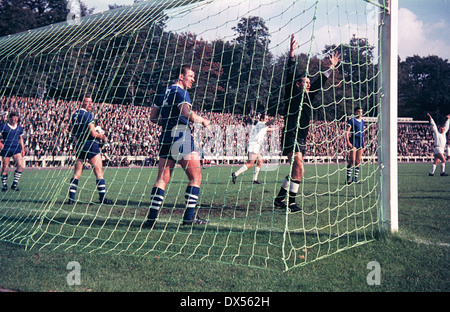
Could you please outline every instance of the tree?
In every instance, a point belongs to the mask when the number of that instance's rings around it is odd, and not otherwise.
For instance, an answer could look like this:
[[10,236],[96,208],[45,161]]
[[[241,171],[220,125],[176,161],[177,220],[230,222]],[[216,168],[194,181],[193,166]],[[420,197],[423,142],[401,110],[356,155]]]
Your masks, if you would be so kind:
[[363,108],[365,112],[372,116],[377,116],[377,99],[379,95],[378,88],[378,80],[377,75],[378,67],[374,62],[374,57],[373,52],[375,47],[369,44],[367,38],[358,38],[354,35],[348,44],[341,44],[338,46],[326,46],[322,53],[328,53],[331,51],[338,51],[341,55],[342,60],[339,72],[343,79],[339,83],[338,88],[335,89],[334,101],[338,102],[336,114],[336,118],[340,118],[343,115],[351,115],[354,108],[359,106]]
[[79,14],[82,16],[86,16],[92,14],[94,8],[88,9],[87,6],[80,0],[2,0],[0,3],[0,37],[7,35],[21,32],[32,29],[66,21],[68,17],[70,9],[73,4],[79,5]]
[[220,86],[225,92],[223,97],[225,109],[231,112],[246,114],[257,112],[267,111],[269,99],[270,79],[272,70],[272,55],[268,48],[270,34],[264,20],[261,17],[253,16],[241,18],[237,26],[232,28],[236,33],[234,41],[230,43],[222,43],[218,42],[217,47],[221,48],[220,52],[215,54],[215,60],[220,61],[222,65],[223,73]]
[[427,111],[437,116],[443,116],[450,113],[450,95],[448,91],[450,88],[450,65],[448,61],[434,55],[425,57],[416,56],[408,57],[403,62],[399,62],[399,74],[398,78],[399,84],[399,92],[398,96],[399,106],[399,116],[410,117],[417,119],[425,119]]
[[269,38],[270,36],[269,30],[265,23],[264,19],[260,17],[256,16],[251,16],[247,18],[243,16],[240,20],[236,27],[232,27],[232,30],[236,32],[237,37],[235,39],[236,43],[240,45],[249,44],[259,44],[262,46],[267,46],[270,42]]
[[35,15],[31,9],[26,5],[24,0],[2,0],[0,3],[0,37],[6,35],[25,31],[32,28],[35,28],[37,24]]

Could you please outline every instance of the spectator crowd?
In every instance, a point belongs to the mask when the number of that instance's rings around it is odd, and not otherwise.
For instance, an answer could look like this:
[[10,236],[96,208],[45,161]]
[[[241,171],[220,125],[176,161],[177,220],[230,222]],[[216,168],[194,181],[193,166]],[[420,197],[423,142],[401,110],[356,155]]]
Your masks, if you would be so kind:
[[[72,156],[74,152],[70,137],[70,117],[80,106],[79,102],[71,101],[17,97],[0,97],[0,122],[5,122],[9,112],[14,111],[18,113],[20,118],[20,123],[24,130],[24,140],[27,156]],[[115,166],[127,165],[128,161],[122,157],[146,156],[152,165],[157,158],[159,143],[160,127],[149,121],[150,107],[112,104],[97,104],[93,112],[96,119],[96,125],[100,125],[107,135],[108,141],[103,147],[102,151]],[[235,155],[246,155],[246,147],[253,118],[236,114],[212,112],[199,112],[210,121],[214,128],[214,133],[196,135],[196,144],[200,142],[206,156]],[[345,120],[336,120],[331,122],[321,121],[312,122],[308,140],[307,155],[322,156],[336,158],[345,154]],[[398,123],[398,156],[423,156],[432,154],[433,146],[433,136],[429,123]],[[280,139],[283,129],[283,119],[279,117],[273,125],[279,130],[269,134],[267,146],[263,147],[264,151],[276,155],[280,150]],[[377,151],[377,137],[378,133],[377,124],[373,122],[368,122],[365,135],[366,149],[365,155],[374,155]],[[217,137],[211,141],[211,136]]]

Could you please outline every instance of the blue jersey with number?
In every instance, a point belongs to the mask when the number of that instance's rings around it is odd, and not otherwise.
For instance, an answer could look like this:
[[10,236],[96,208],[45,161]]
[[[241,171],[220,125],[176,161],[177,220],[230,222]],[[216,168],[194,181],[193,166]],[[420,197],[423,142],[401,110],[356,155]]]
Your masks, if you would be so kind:
[[160,123],[162,127],[162,134],[160,138],[160,142],[172,142],[174,138],[172,136],[172,130],[175,126],[180,125],[184,125],[189,126],[189,121],[181,115],[180,109],[181,107],[180,105],[184,103],[191,105],[191,100],[188,92],[184,89],[176,85],[172,85],[167,88],[164,92],[158,95],[155,101],[154,106],[160,109]]
[[347,123],[347,125],[351,127],[350,132],[351,132],[353,137],[363,138],[364,136],[364,132],[365,124],[363,119],[359,120],[355,118],[351,118]]
[[352,145],[357,148],[364,148],[365,144],[364,143],[364,133],[365,123],[363,119],[359,120],[355,118],[351,118],[347,123],[347,124],[350,128],[350,134],[351,132],[350,138],[349,138]]
[[21,152],[21,147],[19,143],[20,137],[23,133],[23,129],[19,124],[14,127],[6,123],[0,125],[0,132],[2,136],[3,140],[4,147],[2,151],[15,154]]
[[81,108],[72,115],[72,136],[76,139],[77,145],[87,140],[95,140],[90,134],[89,125],[94,122],[94,118],[92,114],[84,109]]

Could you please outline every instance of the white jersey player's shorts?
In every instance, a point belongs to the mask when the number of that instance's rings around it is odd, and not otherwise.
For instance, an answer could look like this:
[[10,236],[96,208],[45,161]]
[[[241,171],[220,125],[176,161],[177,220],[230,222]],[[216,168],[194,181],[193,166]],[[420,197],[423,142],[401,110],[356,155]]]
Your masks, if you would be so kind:
[[445,153],[445,149],[440,147],[435,147],[433,151],[434,155],[440,154],[444,154]]
[[248,148],[248,152],[251,153],[259,154],[260,152],[260,144],[254,143],[249,143]]

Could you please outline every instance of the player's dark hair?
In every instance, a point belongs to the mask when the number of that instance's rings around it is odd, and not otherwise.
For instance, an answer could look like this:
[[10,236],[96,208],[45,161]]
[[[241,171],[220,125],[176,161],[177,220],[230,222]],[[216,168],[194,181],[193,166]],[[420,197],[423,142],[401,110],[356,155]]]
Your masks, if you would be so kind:
[[76,99],[77,101],[82,102],[83,102],[85,98],[92,98],[93,100],[92,95],[90,92],[85,92],[87,93],[82,93],[77,96]]
[[181,74],[186,75],[189,69],[190,70],[191,70],[192,66],[187,64],[183,64],[178,67],[176,67],[171,73],[170,81],[175,81],[179,79],[179,77]]
[[[303,77],[304,78],[308,78],[308,76],[306,72],[304,72],[300,74],[296,74],[294,78],[293,84],[293,88],[295,88],[296,92],[301,92],[303,91],[303,87],[301,85]],[[300,86],[297,86],[297,82],[299,82]]]
[[190,70],[191,70],[191,66],[186,64],[185,64],[181,66],[180,70],[180,74],[186,75],[189,69]]
[[300,83],[303,78],[307,78],[308,76],[306,72],[304,72],[300,74],[296,74],[294,79],[296,83],[298,81],[300,81]]

